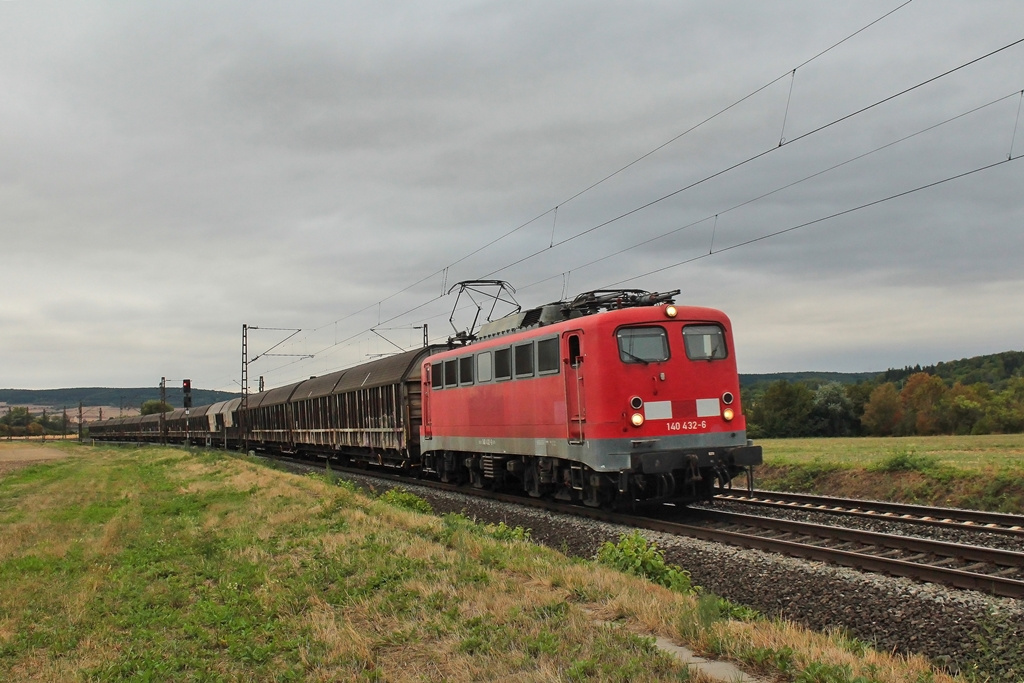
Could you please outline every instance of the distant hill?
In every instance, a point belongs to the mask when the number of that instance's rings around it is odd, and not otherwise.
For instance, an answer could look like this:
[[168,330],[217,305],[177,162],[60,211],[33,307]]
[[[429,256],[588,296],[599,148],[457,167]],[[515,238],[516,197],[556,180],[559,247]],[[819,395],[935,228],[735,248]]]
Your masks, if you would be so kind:
[[[0,403],[5,403],[10,406],[45,406],[57,409],[77,407],[80,403],[84,406],[93,406],[132,407],[138,409],[146,400],[160,400],[160,387],[128,388],[89,387],[40,390],[0,389]],[[206,405],[233,398],[239,395],[227,392],[192,388],[193,405]],[[169,385],[166,389],[167,401],[172,407],[180,407],[182,403],[182,387]]]
[[808,371],[804,372],[769,373],[759,374],[739,374],[741,388],[751,387],[763,383],[770,383],[782,380],[792,383],[798,382],[811,384],[815,386],[831,382],[839,382],[843,384],[855,384],[867,380],[873,380],[881,376],[882,372],[843,373],[839,372],[819,372]]
[[[813,387],[830,382],[855,384],[868,380],[879,382],[902,382],[914,373],[925,372],[942,378],[949,387],[958,382],[965,384],[985,383],[996,390],[1003,388],[1010,378],[1024,376],[1024,351],[1009,351],[946,362],[924,367],[919,365],[876,372],[849,373],[816,371],[752,374],[740,374],[741,387],[748,389],[782,380],[792,383],[806,383]],[[144,401],[160,399],[158,387],[128,388],[91,387],[42,390],[0,389],[0,402],[12,406],[43,406],[55,409],[76,407],[81,401],[83,406],[102,406],[138,408]],[[196,406],[210,404],[236,397],[236,393],[192,388],[193,401]],[[181,386],[167,386],[167,399],[169,404],[176,407],[182,406]]]
[[742,388],[749,388],[782,380],[792,383],[805,383],[813,387],[829,382],[839,382],[843,384],[855,384],[869,380],[880,383],[889,382],[901,383],[914,374],[922,372],[940,377],[950,387],[959,382],[964,385],[987,384],[994,390],[1001,390],[1011,378],[1024,376],[1024,351],[1007,351],[999,353],[943,362],[928,366],[915,365],[897,369],[891,368],[885,371],[856,373],[822,372],[801,372],[750,374],[740,374],[740,383]]
[[981,383],[986,384],[995,389],[1001,389],[1010,378],[1024,376],[1024,351],[1009,351],[940,363],[930,366],[908,366],[902,369],[890,369],[883,373],[882,381],[901,382],[914,373],[923,372],[940,377],[946,384],[951,386],[957,382],[966,385]]

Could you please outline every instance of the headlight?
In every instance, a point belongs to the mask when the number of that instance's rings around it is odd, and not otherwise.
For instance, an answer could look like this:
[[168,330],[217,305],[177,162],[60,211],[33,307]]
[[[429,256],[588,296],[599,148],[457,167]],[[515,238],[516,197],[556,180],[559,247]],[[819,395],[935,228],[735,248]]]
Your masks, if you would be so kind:
[[675,318],[678,312],[676,307],[674,305],[666,306],[665,311],[666,316],[670,318]]
[[732,408],[726,408],[722,413],[723,420],[730,421],[734,418],[734,412]]
[[633,414],[631,418],[631,422],[634,427],[640,427],[644,422],[644,416],[638,412]]

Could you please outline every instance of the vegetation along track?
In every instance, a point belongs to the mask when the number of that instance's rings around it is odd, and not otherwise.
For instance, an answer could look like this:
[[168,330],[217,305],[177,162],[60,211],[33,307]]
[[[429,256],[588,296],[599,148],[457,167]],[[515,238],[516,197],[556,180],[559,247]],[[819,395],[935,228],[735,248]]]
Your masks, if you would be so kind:
[[716,500],[769,508],[798,509],[829,514],[888,520],[968,531],[980,531],[1018,537],[1024,541],[1024,516],[982,511],[841,498],[795,493],[754,490],[750,492],[723,493],[716,496]]
[[[417,485],[581,516],[616,524],[772,552],[849,567],[1020,599],[1024,598],[1024,553],[1020,552],[885,533],[705,509],[684,511],[672,506],[646,508],[652,516],[640,516],[505,494],[419,479]],[[399,485],[412,483],[407,478],[378,471],[338,467],[334,471],[391,480]],[[309,462],[289,461],[295,465],[309,467]],[[681,514],[686,516],[686,522],[678,521]]]

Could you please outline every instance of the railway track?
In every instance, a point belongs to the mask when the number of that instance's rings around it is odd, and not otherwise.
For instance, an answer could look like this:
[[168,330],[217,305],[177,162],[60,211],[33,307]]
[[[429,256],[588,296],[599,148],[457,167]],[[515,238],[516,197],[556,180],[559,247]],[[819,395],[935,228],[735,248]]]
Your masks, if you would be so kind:
[[1024,600],[1024,553],[906,536],[713,510],[690,511],[693,515],[680,522],[680,508],[671,507],[650,509],[650,517],[614,512],[424,480],[412,482],[407,478],[385,472],[333,467],[333,471],[387,480],[398,485],[415,485],[537,508],[561,514],[570,514],[610,523],[771,552],[879,573],[936,583]]
[[1024,553],[1012,551],[840,527],[734,513],[711,511],[701,515],[709,526],[683,525],[671,532],[809,559],[875,572],[985,592],[1005,597],[1024,598]]
[[797,493],[754,490],[750,493],[742,492],[718,494],[715,499],[769,508],[796,509],[824,513],[903,522],[962,530],[981,531],[1019,537],[1024,541],[1024,516],[981,511],[851,499],[836,498]]

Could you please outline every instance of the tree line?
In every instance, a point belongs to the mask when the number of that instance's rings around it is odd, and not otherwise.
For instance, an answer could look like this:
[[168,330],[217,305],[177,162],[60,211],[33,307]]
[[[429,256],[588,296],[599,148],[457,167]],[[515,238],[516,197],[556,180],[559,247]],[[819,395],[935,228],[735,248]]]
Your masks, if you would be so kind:
[[72,427],[71,421],[62,414],[55,416],[44,410],[37,415],[30,412],[28,408],[22,407],[10,407],[7,412],[0,417],[0,438],[32,436],[57,435],[67,434]]
[[[835,381],[820,383],[782,380],[744,388],[743,397],[748,423],[748,435],[754,438],[875,435],[880,436],[1010,433],[1024,432],[1024,352],[1009,352],[922,368],[918,366],[885,372],[874,379],[847,384]],[[957,378],[980,378],[985,380],[969,383]],[[940,365],[945,377],[939,374]]]

